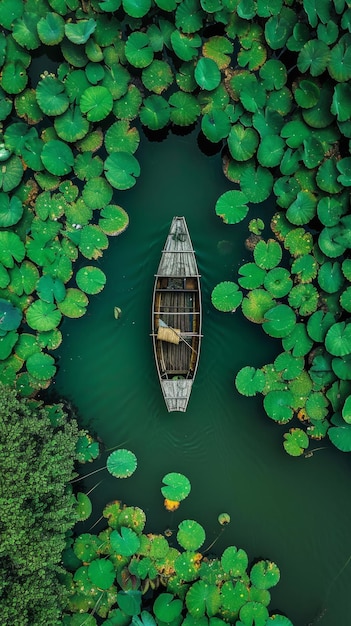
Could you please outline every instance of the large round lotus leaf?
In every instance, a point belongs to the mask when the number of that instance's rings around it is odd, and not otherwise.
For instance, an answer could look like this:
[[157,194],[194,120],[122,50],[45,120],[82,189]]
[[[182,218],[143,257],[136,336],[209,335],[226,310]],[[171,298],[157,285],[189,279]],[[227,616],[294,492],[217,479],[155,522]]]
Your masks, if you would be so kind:
[[284,448],[289,455],[297,457],[303,454],[304,450],[308,447],[309,443],[309,438],[305,431],[299,428],[291,428],[288,433],[284,433],[284,440],[283,444]]
[[234,546],[228,546],[224,551],[221,558],[221,564],[223,568],[224,572],[230,574],[233,578],[237,578],[241,577],[245,574],[248,564],[248,557],[246,552],[242,548],[238,549]]
[[183,500],[189,495],[191,488],[190,482],[186,476],[180,473],[172,472],[165,475],[162,479],[165,486],[161,486],[161,492],[164,498],[175,501],[179,502]]
[[277,372],[280,372],[283,380],[290,380],[294,379],[299,376],[302,371],[304,367],[304,361],[303,357],[294,357],[290,352],[284,352],[277,356],[274,362],[274,366]]
[[211,300],[214,307],[221,311],[226,312],[231,312],[235,311],[242,301],[243,295],[236,283],[229,281],[225,281],[218,284],[213,290],[211,296]]
[[235,384],[237,389],[240,394],[247,396],[255,396],[258,392],[262,392],[264,388],[265,384],[265,378],[263,372],[259,369],[255,369],[254,367],[246,366],[240,370],[236,376],[235,380]]
[[70,172],[74,163],[74,157],[71,148],[63,142],[59,140],[49,140],[43,147],[41,157],[43,163],[46,169],[52,174],[59,176],[67,174]]
[[[21,61],[17,60],[13,62],[8,62],[3,65],[1,77],[0,79],[1,85],[4,91],[9,94],[18,94],[23,91],[26,86],[28,81],[28,76],[25,67]],[[7,109],[8,107],[6,101],[2,103]]]
[[351,452],[351,425],[346,425],[344,426],[333,426],[328,429],[328,435],[331,441],[335,447],[344,452]]
[[100,541],[97,536],[85,533],[80,535],[76,538],[73,546],[74,554],[83,562],[89,562],[93,560],[97,557],[100,545]]
[[293,224],[298,226],[306,224],[310,222],[314,218],[316,214],[317,200],[315,196],[310,192],[306,190],[298,192],[296,200],[288,207],[286,214],[287,219]]
[[154,52],[151,46],[150,40],[147,34],[139,31],[131,34],[126,41],[125,50],[125,54],[128,61],[131,65],[137,68],[144,68],[151,64],[154,56]]
[[88,519],[92,512],[92,503],[88,495],[83,492],[78,492],[76,496],[77,503],[75,508],[75,512],[78,517],[79,521],[84,521]]
[[65,24],[64,20],[61,16],[56,13],[52,12],[48,12],[45,16],[41,18],[37,24],[37,29],[40,41],[46,45],[57,45],[63,38],[65,34]]
[[86,293],[91,294],[96,294],[102,291],[106,282],[106,276],[100,268],[92,266],[84,266],[77,271],[76,278],[77,286]]
[[113,565],[111,561],[107,559],[94,559],[90,564],[88,568],[88,575],[94,585],[96,585],[100,590],[104,590],[110,588],[115,578],[115,570]]
[[346,322],[340,322],[332,325],[327,332],[325,338],[325,345],[328,352],[334,356],[345,356],[351,353],[351,324],[347,324]]
[[166,99],[159,95],[153,95],[144,99],[140,112],[140,119],[142,124],[151,130],[159,130],[165,127],[168,123],[170,119],[170,107]]
[[90,36],[95,30],[96,26],[96,21],[91,18],[89,19],[85,19],[79,20],[75,23],[71,22],[67,22],[65,25],[65,34],[68,40],[75,44],[83,44],[87,42]]
[[38,280],[37,287],[37,292],[41,300],[51,303],[55,301],[60,302],[64,299],[66,291],[65,287],[63,283],[60,279],[55,279],[48,275],[44,275]]
[[50,75],[45,75],[39,82],[36,88],[36,97],[40,108],[46,115],[55,116],[63,114],[67,109],[69,105],[69,99],[67,93],[66,93],[64,84],[54,76]]
[[22,216],[23,212],[23,208],[21,200],[15,195],[10,198],[7,193],[0,193],[0,227],[4,227],[6,228],[15,224],[19,221]]
[[253,322],[258,323],[262,323],[265,319],[265,315],[267,311],[271,309],[275,302],[272,296],[264,289],[253,289],[242,301],[242,311],[246,318]]
[[132,154],[122,151],[110,154],[106,159],[104,164],[105,174],[107,179],[114,188],[122,190],[128,189],[135,185],[136,181],[135,179],[140,175],[140,166],[138,161]]
[[311,314],[317,309],[319,296],[317,289],[311,284],[298,284],[293,287],[290,292],[288,296],[288,302],[291,307],[298,311],[301,316],[306,316]]
[[284,304],[278,304],[266,312],[264,316],[263,328],[267,334],[278,339],[286,336],[292,331],[296,321],[296,316],[293,310],[288,306]]
[[351,354],[341,358],[334,358],[332,361],[332,367],[333,371],[339,379],[344,380],[351,380]]
[[128,87],[127,93],[126,93],[114,103],[113,111],[117,118],[130,121],[134,119],[138,116],[139,110],[142,103],[142,97],[140,91],[136,85],[131,84]]
[[351,51],[345,40],[341,40],[332,48],[328,62],[328,70],[330,75],[338,82],[342,82],[350,80],[351,76]]
[[343,285],[344,281],[344,277],[341,270],[341,266],[339,262],[333,262],[329,261],[322,264],[319,270],[318,275],[318,283],[322,290],[328,293],[335,293],[339,291]]
[[270,238],[267,242],[260,240],[257,244],[254,249],[254,258],[255,262],[260,268],[265,269],[271,269],[277,266],[281,260],[282,256],[282,250],[280,244],[276,241]]
[[216,214],[222,218],[225,223],[232,224],[238,223],[244,219],[248,212],[249,208],[247,204],[248,200],[246,196],[242,191],[234,190],[230,190],[223,193],[218,199],[215,206]]
[[61,318],[61,312],[57,309],[53,303],[45,302],[41,300],[35,300],[28,308],[26,312],[26,320],[29,326],[34,329],[40,331],[46,331],[54,329],[60,324]]
[[319,200],[317,204],[317,214],[320,221],[324,226],[331,227],[337,225],[344,211],[342,204],[336,197],[325,196]]
[[22,162],[18,156],[12,155],[6,162],[2,164],[0,171],[0,188],[6,193],[13,190],[14,188],[18,186],[21,181],[23,174],[23,167]]
[[0,319],[0,360],[4,360],[3,361],[9,357],[18,339],[18,333],[14,331],[7,332],[2,337],[2,332],[1,317]]
[[197,553],[188,551],[179,555],[176,559],[174,565],[177,576],[183,581],[187,582],[191,582],[199,577],[199,563],[197,560]]
[[241,608],[239,614],[240,620],[240,624],[243,624],[245,626],[251,626],[255,623],[255,626],[266,626],[267,620],[269,616],[268,610],[262,603],[254,601],[250,601]]
[[150,9],[151,5],[151,0],[122,0],[123,8],[126,14],[134,18],[142,18],[147,14]]
[[306,42],[299,53],[297,60],[297,66],[300,72],[305,73],[309,71],[312,76],[319,76],[324,72],[328,64],[330,56],[330,50],[327,44],[320,40],[316,39],[311,39],[310,41]]
[[[275,421],[282,423],[286,423],[292,418],[293,414],[292,404],[293,402],[293,396],[290,391],[282,390],[275,390],[267,393],[267,394],[264,398],[264,408],[267,415]],[[257,585],[255,581],[251,581],[259,588],[265,588]]]
[[201,127],[202,131],[207,139],[213,143],[216,143],[228,136],[231,127],[230,120],[228,114],[224,111],[220,109],[214,109],[214,110],[202,116],[201,123]]
[[136,533],[140,534],[144,528],[146,521],[146,516],[144,512],[141,508],[137,507],[124,507],[121,512],[118,519],[118,527],[123,526],[128,527],[135,531]]
[[77,318],[81,317],[85,314],[88,303],[88,299],[85,293],[78,289],[74,288],[68,288],[64,299],[58,303],[58,307],[61,313],[67,317],[72,318]]
[[200,113],[200,107],[194,95],[179,91],[172,94],[169,99],[171,121],[181,127],[193,124],[196,120]]
[[113,99],[109,90],[103,86],[94,86],[86,88],[80,99],[79,105],[82,113],[86,114],[87,118],[90,122],[96,122],[105,119],[112,110],[113,104]]
[[309,337],[305,324],[297,323],[289,334],[283,338],[282,343],[284,350],[291,350],[294,357],[304,356],[309,353],[313,345],[313,340]]
[[332,194],[338,193],[342,188],[339,182],[338,183],[339,172],[336,166],[335,159],[329,158],[322,163],[318,168],[316,176],[316,182],[319,188],[327,193]]
[[266,275],[265,269],[260,268],[254,263],[246,263],[240,267],[238,271],[239,275],[238,282],[240,286],[246,289],[254,289],[258,287],[262,286]]
[[0,333],[14,330],[18,328],[22,320],[22,314],[21,310],[12,304],[6,299],[0,298]]
[[110,453],[108,457],[106,466],[109,472],[114,476],[118,478],[126,478],[132,475],[136,469],[137,465],[137,461],[136,457],[133,452],[125,449],[119,449]]
[[109,236],[115,236],[120,234],[128,227],[129,221],[129,217],[125,210],[121,207],[117,205],[109,205],[101,210],[98,225],[105,234]]
[[108,153],[117,152],[123,152],[134,153],[138,147],[140,139],[139,133],[136,127],[130,128],[129,122],[125,120],[120,120],[111,125],[105,134],[104,143]]
[[142,74],[142,81],[144,85],[148,90],[153,92],[157,94],[160,94],[172,84],[173,80],[173,75],[172,70],[169,64],[165,61],[164,61],[155,58],[149,66],[143,69]]
[[85,185],[82,192],[82,196],[84,201],[87,206],[94,210],[97,209],[101,209],[105,206],[108,205],[112,198],[113,190],[104,177],[94,177],[89,180]]
[[183,33],[179,30],[174,30],[171,34],[171,43],[174,51],[177,57],[183,61],[190,61],[198,56],[198,48],[202,45],[202,40],[200,36],[196,33],[192,35],[187,35]]
[[201,57],[196,64],[194,76],[197,83],[201,88],[210,91],[216,88],[219,84],[221,80],[221,73],[215,61],[209,58]]
[[243,171],[240,177],[240,187],[249,202],[256,203],[261,203],[269,197],[272,191],[273,185],[273,176],[269,170],[265,167],[248,165],[243,168]]
[[41,381],[51,379],[55,375],[56,369],[54,362],[54,358],[50,355],[39,352],[28,357],[26,363],[27,369],[30,375],[37,380]]
[[[227,39],[227,37],[221,36],[212,36],[204,43],[202,51],[204,56],[213,59],[216,63],[219,68],[222,69],[226,68],[229,64],[231,60],[231,55],[233,51],[233,46],[232,42]],[[210,0],[202,0],[202,5],[206,12],[210,12],[207,6],[207,2]],[[204,6],[204,2],[206,2],[206,7]]]
[[259,142],[259,137],[256,131],[252,128],[246,128],[240,124],[235,124],[231,129],[228,138],[228,145],[231,156],[238,161],[245,161],[251,158],[255,152]]
[[178,527],[177,538],[178,543],[186,550],[194,551],[199,549],[205,541],[205,532],[202,526],[197,522],[193,520],[185,520],[180,523]]
[[259,589],[268,589],[276,585],[279,581],[280,577],[280,573],[279,569],[275,563],[267,560],[262,560],[252,566],[250,573],[250,578],[253,584]]
[[207,614],[208,617],[212,617],[218,612],[221,602],[221,598],[219,590],[217,586],[208,584],[201,580],[199,580],[192,585],[186,595],[186,599],[185,600],[187,608],[190,614],[197,619],[198,619]]
[[103,163],[102,159],[98,156],[94,157],[92,152],[88,151],[81,154],[78,154],[75,160],[74,171],[77,177],[82,180],[88,180],[94,177],[97,177],[101,175],[103,171]]
[[78,106],[71,106],[61,115],[55,118],[54,125],[56,131],[59,138],[65,141],[71,143],[81,139],[89,132],[89,123],[85,117],[84,118]]
[[307,254],[301,256],[294,260],[291,267],[291,273],[297,275],[300,282],[305,283],[311,282],[317,275],[318,269],[318,264],[314,256]]
[[153,609],[154,613],[158,620],[165,623],[170,623],[178,617],[179,617],[182,611],[183,607],[183,602],[179,599],[174,598],[173,594],[167,593],[161,593],[156,599],[153,605]]
[[270,167],[275,167],[279,165],[281,161],[284,152],[285,144],[284,140],[278,135],[267,135],[261,139],[257,153],[257,159],[261,166]]
[[284,247],[289,250],[292,256],[296,257],[301,255],[310,253],[313,247],[313,239],[311,233],[307,232],[302,228],[297,228],[292,230],[286,235],[284,243]]
[[307,323],[307,331],[312,340],[319,343],[324,342],[326,334],[335,321],[335,317],[332,313],[319,310],[312,314]]
[[290,291],[293,285],[293,281],[292,280],[289,272],[286,268],[276,267],[272,269],[265,275],[263,284],[264,284],[265,289],[271,293],[273,297],[277,298],[281,298],[286,296]]

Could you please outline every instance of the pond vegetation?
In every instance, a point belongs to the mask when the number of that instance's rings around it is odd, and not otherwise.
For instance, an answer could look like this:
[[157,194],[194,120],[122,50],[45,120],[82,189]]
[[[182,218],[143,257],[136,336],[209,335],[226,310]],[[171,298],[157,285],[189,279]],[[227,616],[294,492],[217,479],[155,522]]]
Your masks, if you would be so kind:
[[[107,278],[97,263],[109,245],[109,237],[121,234],[129,224],[121,192],[135,186],[141,170],[136,154],[140,139],[137,122],[151,134],[172,127],[186,128],[199,121],[204,138],[222,153],[224,174],[234,187],[220,195],[213,210],[228,225],[244,221],[252,207],[270,199],[279,207],[270,223],[270,235],[263,237],[264,219],[251,219],[247,244],[254,258],[240,267],[237,276],[213,288],[212,303],[219,311],[234,312],[239,306],[244,316],[282,344],[282,351],[273,362],[257,369],[248,365],[235,374],[236,389],[245,396],[262,395],[266,416],[281,425],[292,424],[281,439],[289,456],[311,455],[310,440],[320,449],[326,436],[341,452],[351,452],[351,295],[349,188],[351,184],[350,138],[351,10],[345,0],[298,1],[292,0],[86,0],[3,0],[0,6],[0,123],[0,375],[2,383],[16,390],[18,400],[9,392],[15,418],[24,410],[28,427],[42,416],[48,440],[55,442],[56,429],[67,438],[69,464],[60,476],[61,491],[52,495],[56,502],[67,497],[69,515],[57,531],[55,570],[67,528],[74,524],[70,487],[73,460],[90,461],[99,455],[99,445],[86,433],[78,434],[74,422],[67,426],[61,410],[51,404],[44,409],[37,395],[49,388],[56,372],[55,351],[62,342],[62,318],[81,318],[87,311],[90,297],[102,291]],[[62,582],[71,593],[63,624],[96,624],[95,614],[107,623],[133,626],[215,624],[228,621],[241,625],[291,625],[289,618],[268,612],[270,588],[280,580],[278,566],[263,559],[249,567],[245,551],[230,546],[217,560],[198,552],[205,540],[205,530],[193,519],[180,523],[176,539],[182,551],[170,546],[166,537],[142,535],[145,522],[142,510],[115,502],[102,511],[108,527],[98,535],[70,537],[63,562],[68,571]],[[110,453],[106,469],[121,479],[131,474],[137,463],[133,453],[124,449]],[[162,492],[170,507],[187,496],[187,478],[169,474]],[[89,517],[89,496],[80,494],[76,502],[82,520]],[[35,76],[34,60],[55,67]],[[32,624],[50,623],[41,617],[22,618]],[[27,493],[19,471],[18,498]],[[30,436],[12,425],[19,442]],[[62,464],[64,453],[52,452]],[[3,400],[2,414],[10,414]],[[15,549],[15,534],[8,553]],[[38,495],[47,488],[39,483]]]

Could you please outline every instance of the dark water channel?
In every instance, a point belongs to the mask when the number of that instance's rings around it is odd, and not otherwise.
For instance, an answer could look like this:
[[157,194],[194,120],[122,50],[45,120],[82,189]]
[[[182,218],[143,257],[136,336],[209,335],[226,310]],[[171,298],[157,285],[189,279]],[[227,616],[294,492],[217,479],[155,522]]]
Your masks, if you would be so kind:
[[[171,135],[161,143],[144,141],[137,153],[143,171],[134,189],[116,195],[115,201],[126,209],[130,217],[130,227],[122,236],[114,239],[99,264],[108,277],[104,292],[91,298],[87,315],[80,320],[65,321],[62,329],[64,337],[56,388],[76,406],[82,423],[94,430],[109,448],[120,444],[134,451],[138,459],[138,469],[129,480],[117,480],[108,476],[91,495],[94,503],[92,523],[100,517],[103,505],[115,498],[143,508],[147,515],[147,532],[161,532],[187,518],[198,520],[206,529],[206,548],[219,534],[218,513],[229,512],[231,521],[213,548],[219,555],[228,544],[244,548],[251,559],[261,557],[274,560],[281,570],[281,581],[273,591],[270,608],[285,612],[296,626],[306,626],[325,608],[325,613],[315,624],[322,626],[349,626],[351,622],[351,562],[342,569],[351,553],[351,500],[350,496],[351,458],[330,447],[315,453],[313,457],[293,459],[284,452],[282,440],[287,427],[279,428],[264,415],[261,400],[243,398],[236,392],[233,382],[236,372],[245,364],[260,366],[271,361],[280,350],[280,343],[269,339],[260,328],[248,322],[239,311],[235,315],[219,313],[210,303],[211,289],[222,280],[236,280],[237,268],[249,254],[244,247],[248,221],[237,226],[226,226],[215,214],[214,208],[217,197],[231,185],[222,174],[220,156],[206,157],[197,147],[196,131],[184,137]],[[186,216],[203,280],[204,337],[198,372],[187,413],[167,413],[156,374],[150,336],[150,315],[153,277],[173,215]],[[172,514],[165,511],[160,490],[163,475],[171,471],[182,472],[191,480],[192,490],[177,512]],[[269,222],[269,207],[255,207],[250,217],[260,216]],[[86,481],[85,487],[91,487],[107,475],[106,470]],[[123,313],[120,320],[114,320],[113,306],[119,306]],[[106,455],[92,467],[105,464]]]

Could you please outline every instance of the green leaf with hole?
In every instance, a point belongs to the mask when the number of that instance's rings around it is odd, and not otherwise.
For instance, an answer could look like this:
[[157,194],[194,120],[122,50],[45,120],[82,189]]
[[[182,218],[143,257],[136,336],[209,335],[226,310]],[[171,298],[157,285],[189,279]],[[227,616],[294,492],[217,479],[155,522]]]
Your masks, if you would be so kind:
[[167,499],[179,502],[183,500],[189,495],[191,488],[190,482],[186,476],[182,474],[174,472],[172,472],[165,475],[162,480],[164,485],[161,489],[162,496]]
[[235,380],[235,384],[237,389],[239,393],[245,396],[254,396],[258,393],[262,392],[265,386],[265,378],[263,372],[259,369],[255,369],[254,367],[246,366],[240,370],[236,376]]
[[234,190],[230,190],[223,193],[218,199],[215,206],[215,210],[217,215],[222,218],[223,221],[228,224],[235,224],[243,220],[247,215],[249,208],[247,204],[247,199],[245,195],[242,191]]
[[140,540],[137,534],[130,527],[122,526],[119,531],[117,530],[113,530],[110,536],[110,540],[113,551],[120,555],[125,556],[131,556],[137,552],[140,546]]
[[263,328],[266,333],[275,338],[282,338],[288,335],[294,328],[296,321],[296,316],[293,310],[287,305],[283,304],[279,304],[266,312],[264,317]]
[[86,114],[87,118],[90,122],[96,122],[105,119],[112,110],[113,106],[113,99],[111,93],[106,87],[100,85],[89,87],[83,91],[79,104],[82,113]]
[[112,153],[107,157],[104,163],[105,176],[111,185],[115,188],[121,190],[129,189],[135,185],[136,179],[140,174],[140,165],[136,158],[128,152],[121,151]]

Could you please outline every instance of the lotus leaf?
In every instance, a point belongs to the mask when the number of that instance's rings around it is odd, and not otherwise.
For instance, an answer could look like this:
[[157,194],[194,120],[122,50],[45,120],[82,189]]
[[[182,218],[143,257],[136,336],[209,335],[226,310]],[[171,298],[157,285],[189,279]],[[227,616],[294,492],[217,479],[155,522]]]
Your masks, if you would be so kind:
[[61,16],[54,12],[49,12],[43,17],[41,17],[39,21],[36,25],[39,38],[42,43],[49,46],[56,45],[62,40],[65,34],[65,24],[64,20]]
[[198,619],[207,614],[208,618],[217,614],[221,603],[221,599],[219,590],[216,585],[210,585],[201,580],[199,580],[192,585],[186,595],[185,601],[188,611],[194,618]]
[[230,546],[225,549],[222,555],[221,560],[221,564],[223,568],[224,572],[230,574],[233,578],[237,578],[241,577],[245,574],[248,564],[248,557],[246,553],[242,548],[238,549],[234,546]]
[[276,585],[279,581],[280,577],[280,573],[279,569],[276,564],[270,561],[266,560],[262,560],[253,565],[250,572],[250,578],[253,584],[259,589],[268,589]]
[[283,338],[282,342],[284,350],[291,350],[294,357],[304,356],[309,353],[313,345],[313,341],[312,340],[307,333],[307,330],[305,325],[301,323],[297,323],[288,335]]
[[[204,56],[213,60],[221,70],[227,67],[230,63],[231,59],[231,55],[233,51],[233,46],[232,42],[225,37],[216,35],[211,37],[204,43],[202,51]],[[207,13],[208,12],[208,8],[203,7]]]
[[173,595],[169,593],[161,593],[156,599],[153,605],[153,610],[158,620],[159,620],[165,623],[170,623],[178,617],[181,613],[183,606],[183,602],[179,599],[175,599]]
[[226,112],[219,109],[214,109],[212,112],[204,114],[201,120],[201,128],[204,134],[209,141],[216,143],[228,136],[231,127],[229,118]]
[[[287,390],[274,390],[268,392],[264,399],[264,408],[268,416],[275,421],[282,423],[287,423],[292,418],[293,414],[292,404],[293,402],[293,396],[291,392]],[[259,588],[264,588],[266,587],[261,587],[252,579],[253,584]]]
[[63,283],[60,279],[54,279],[48,275],[42,275],[37,284],[37,292],[41,300],[45,302],[54,303],[54,298],[57,302],[61,302],[65,297],[66,290]]
[[86,114],[88,121],[93,122],[100,121],[106,118],[112,110],[113,104],[113,99],[111,93],[105,86],[100,85],[89,87],[82,93],[79,104],[82,113]]
[[77,271],[76,278],[77,286],[86,293],[91,294],[96,294],[102,291],[106,282],[106,277],[104,273],[100,268],[92,266],[84,266]]
[[268,610],[262,603],[255,601],[250,601],[241,608],[239,614],[240,618],[240,622],[237,623],[244,626],[250,626],[254,624],[257,626],[266,626],[267,620],[269,616]]
[[255,152],[259,142],[257,132],[251,128],[246,128],[240,124],[235,124],[231,129],[228,138],[228,145],[230,153],[235,160],[241,161],[245,161],[251,158]]
[[221,588],[221,610],[226,614],[236,617],[241,607],[245,605],[249,598],[249,591],[247,583],[240,581],[240,580],[234,583],[231,581],[226,581]]
[[58,307],[61,313],[67,317],[72,318],[77,318],[81,317],[85,314],[88,303],[88,299],[85,293],[78,289],[74,288],[68,288],[65,295],[64,299],[58,302]]
[[318,282],[322,290],[328,293],[335,293],[341,289],[343,285],[344,281],[344,277],[342,273],[340,263],[335,261],[334,263],[330,262],[323,263],[320,268],[318,274]]
[[202,526],[197,522],[193,520],[185,520],[180,523],[178,527],[177,540],[181,547],[182,547],[186,550],[194,551],[199,549],[203,544],[205,540],[205,532]]
[[317,275],[318,271],[318,264],[314,256],[307,254],[300,256],[293,261],[291,268],[291,273],[297,275],[299,282],[304,283],[308,283],[312,281]]
[[240,184],[241,190],[245,195],[248,201],[255,203],[260,203],[267,199],[272,192],[273,182],[273,177],[270,171],[265,167],[261,167],[259,164],[257,167],[248,164],[244,168],[240,178]]
[[293,283],[288,270],[280,267],[276,267],[267,272],[264,278],[264,286],[267,291],[275,298],[281,298],[286,296],[290,291],[292,287]]
[[351,425],[346,425],[344,426],[333,426],[328,429],[328,435],[331,441],[335,447],[344,452],[351,452]]
[[284,242],[284,247],[290,252],[293,257],[297,257],[311,252],[313,247],[313,239],[311,233],[306,231],[302,228],[298,228],[290,231],[286,236]]
[[72,151],[68,145],[59,140],[52,140],[44,144],[41,155],[42,162],[47,170],[52,174],[59,176],[67,174],[70,172],[74,163],[74,157]]
[[21,17],[23,13],[24,9],[22,0],[5,0],[1,3],[0,14],[0,24],[8,30],[11,30],[12,25],[13,21]]
[[259,369],[255,369],[254,367],[246,366],[240,370],[236,376],[235,380],[235,384],[237,389],[240,394],[247,396],[255,396],[258,392],[262,392],[264,388],[265,384],[265,378],[263,372]]
[[77,504],[75,510],[78,517],[79,521],[84,521],[89,518],[92,512],[92,504],[90,498],[86,494],[82,492],[78,492],[76,496]]
[[54,350],[58,348],[62,342],[62,333],[58,329],[54,329],[50,331],[43,331],[38,334],[38,343],[41,348],[47,348],[50,350]]
[[288,39],[292,32],[297,20],[297,17],[292,10],[287,7],[283,7],[279,14],[280,15],[274,15],[268,19],[265,25],[265,38],[269,46],[274,50],[284,47]]
[[134,32],[127,38],[125,49],[126,58],[131,65],[137,68],[144,68],[151,64],[154,56],[153,50],[150,44],[150,40],[147,34],[142,32]]
[[195,68],[195,79],[198,85],[202,88],[210,91],[216,88],[219,84],[221,80],[221,73],[215,61],[210,58],[205,57],[201,57],[198,61]]
[[5,268],[1,263],[0,265],[0,289],[3,289],[8,286],[8,285],[10,281],[10,277],[7,270]]
[[213,306],[219,310],[225,312],[234,312],[240,304],[242,300],[243,295],[236,283],[229,281],[225,281],[220,283],[214,288],[212,292],[211,299]]
[[107,179],[113,187],[121,190],[128,189],[134,185],[136,181],[135,178],[140,175],[140,166],[136,158],[132,154],[123,151],[119,152],[114,152],[107,157],[104,164],[105,174]]
[[17,342],[19,336],[17,332],[13,331],[6,332],[6,334],[3,334],[3,330],[1,322],[1,317],[0,320],[0,360],[6,360],[11,354],[13,348]]
[[190,125],[195,122],[200,112],[200,107],[194,95],[179,91],[172,94],[169,99],[171,121],[181,127]]
[[259,267],[254,263],[246,263],[240,267],[238,271],[239,275],[238,282],[241,287],[248,289],[254,289],[263,285],[264,279],[265,281],[266,271]]
[[178,29],[184,33],[188,34],[192,34],[201,29],[204,15],[198,0],[182,0],[177,7],[175,15],[175,24]]
[[105,178],[101,177],[93,177],[86,183],[83,189],[82,194],[83,200],[88,207],[94,210],[97,209],[101,209],[105,206],[108,205],[112,198],[113,190]]
[[146,521],[146,516],[143,510],[138,507],[124,507],[119,516],[118,521],[118,527],[123,526],[128,527],[135,531],[136,533],[140,534],[144,528]]
[[242,304],[242,311],[246,318],[255,323],[262,323],[265,319],[265,315],[267,311],[271,309],[275,302],[270,293],[269,293],[264,289],[254,289],[243,299]]
[[292,223],[299,226],[307,223],[311,221],[314,217],[316,213],[317,201],[316,197],[309,191],[299,191],[296,199],[288,208],[286,214],[287,219]]
[[134,119],[138,116],[139,110],[142,103],[142,97],[140,91],[136,85],[130,84],[128,88],[127,92],[114,103],[113,111],[117,118],[130,121]]
[[[86,562],[91,562],[97,557],[99,548],[100,542],[97,536],[85,533],[78,536],[75,540],[73,548],[75,554],[81,561]],[[79,571],[77,569],[76,575]]]
[[132,475],[136,469],[137,465],[137,460],[135,456],[131,451],[124,449],[118,449],[113,452],[108,456],[107,463],[107,468],[110,473],[114,476],[118,478],[126,478]]
[[35,336],[31,334],[22,332],[17,342],[15,352],[17,357],[23,361],[27,359],[28,357],[36,352],[39,352],[40,349]]
[[59,138],[67,142],[71,143],[81,139],[89,132],[89,124],[86,118],[84,118],[78,106],[70,106],[63,114],[55,118],[54,125],[56,131]]
[[[93,615],[86,612],[81,612],[83,613],[77,613],[70,616],[69,622],[69,626],[97,626],[97,622],[94,616]],[[90,610],[91,606],[89,602],[87,606],[86,605],[86,610]]]
[[36,97],[40,108],[46,115],[53,116],[57,116],[63,114],[67,109],[69,105],[69,100],[68,95],[65,90],[65,85],[54,76],[50,75],[45,75],[38,83],[36,90]]
[[27,358],[26,364],[28,372],[35,379],[40,381],[44,381],[53,378],[56,371],[56,367],[54,365],[54,358],[47,354],[40,352],[36,352]]
[[34,329],[40,331],[46,331],[51,330],[57,327],[61,320],[61,312],[57,309],[53,303],[45,302],[41,300],[35,300],[28,308],[26,312],[26,320],[29,326]]
[[0,227],[4,227],[6,228],[15,224],[19,221],[22,216],[23,212],[23,207],[21,202],[19,198],[15,195],[10,198],[6,193],[0,193]]
[[94,177],[100,176],[103,171],[103,162],[101,158],[97,156],[93,157],[93,152],[87,151],[82,154],[78,154],[75,160],[74,167],[74,171],[77,177],[82,180],[88,180]]
[[177,557],[174,564],[176,573],[182,581],[187,582],[191,582],[199,577],[199,567],[198,554],[194,552],[186,551]]
[[21,181],[23,174],[23,166],[21,161],[18,156],[13,155],[7,160],[2,164],[0,172],[0,188],[6,193],[13,190],[14,188],[18,186]]
[[172,472],[165,475],[162,480],[164,484],[161,489],[161,492],[164,498],[174,501],[178,501],[179,502],[183,500],[189,495],[191,488],[190,482],[186,476],[180,473]]
[[285,441],[283,443],[284,447],[286,451],[289,455],[297,457],[302,455],[304,451],[309,445],[309,439],[306,433],[302,429],[298,428],[290,428],[289,433],[285,433],[284,436]]
[[274,364],[276,371],[280,373],[283,380],[290,380],[294,379],[299,376],[302,371],[304,367],[304,361],[303,357],[295,357],[289,352],[284,352],[276,357]]
[[183,34],[180,30],[174,30],[171,35],[171,44],[175,53],[177,57],[183,61],[190,61],[198,56],[198,49],[201,45],[202,41],[201,37],[196,33],[192,35]]
[[115,122],[107,131],[105,135],[104,142],[106,149],[108,153],[118,152],[122,151],[123,152],[134,153],[137,149],[139,144],[140,138],[137,128],[130,128],[129,122],[125,120]]
[[320,221],[324,226],[331,227],[337,225],[344,212],[343,206],[339,200],[332,196],[325,196],[318,201],[317,208],[317,214]]
[[266,333],[273,337],[282,338],[288,335],[294,328],[296,321],[296,317],[294,311],[288,306],[284,304],[279,304],[265,312],[263,326]]
[[310,376],[314,384],[314,390],[323,390],[326,386],[331,384],[335,380],[335,376],[333,372],[331,363],[332,361],[331,356],[325,352],[321,348],[315,352],[309,371]]
[[337,168],[340,173],[337,178],[337,181],[345,187],[351,187],[351,157],[346,157],[337,162],[336,165]]
[[[0,86],[0,120],[5,120],[11,112],[12,106],[12,99],[8,98],[3,90]],[[1,161],[10,154],[3,146],[0,153],[1,155]],[[21,111],[16,107],[19,116]]]
[[351,325],[346,322],[338,322],[331,325],[325,336],[325,345],[328,352],[334,356],[338,356],[342,357],[347,355],[351,353]]
[[[152,614],[147,611],[143,610],[140,615],[140,619],[137,615],[133,616],[132,623],[133,626],[156,626],[156,622]],[[109,626],[113,626],[112,623],[111,625],[107,625]]]
[[299,53],[297,61],[297,66],[300,72],[305,73],[309,70],[310,74],[314,77],[320,75],[324,72],[328,65],[330,57],[330,49],[326,43],[318,39],[312,39],[305,43]]
[[215,206],[216,214],[222,218],[225,223],[231,224],[235,224],[243,220],[246,216],[248,212],[247,199],[246,195],[242,191],[234,190],[230,190],[223,193],[218,199]]
[[101,250],[107,249],[108,245],[108,241],[107,237],[101,230],[97,225],[88,224],[87,226],[84,226],[82,230],[76,231],[79,235],[78,243],[79,249],[84,256],[89,259],[98,259],[102,254]]
[[340,40],[331,50],[330,55],[328,61],[328,66],[327,68],[330,75],[333,78],[338,82],[343,82],[348,81],[351,77],[351,53],[350,49],[345,40]]
[[282,250],[280,245],[276,240],[270,239],[266,242],[262,240],[258,242],[254,249],[254,258],[255,262],[260,268],[269,270],[277,266],[281,260],[282,256]]
[[28,80],[28,76],[25,70],[24,64],[17,60],[13,62],[8,62],[4,65],[2,69],[2,73],[0,78],[1,86],[6,93],[10,94],[19,94],[26,87]]
[[170,107],[166,99],[159,95],[153,95],[144,99],[140,112],[140,119],[143,125],[152,130],[159,130],[165,127],[168,123],[170,119]]
[[83,44],[87,42],[90,36],[95,31],[96,25],[96,21],[91,18],[89,19],[85,19],[79,20],[75,23],[71,22],[65,24],[65,34],[68,40],[75,44]]
[[306,402],[306,411],[309,418],[313,420],[322,420],[327,415],[328,411],[328,402],[323,393],[319,392],[314,393],[310,394]]
[[125,556],[131,556],[138,551],[140,545],[140,541],[136,533],[130,528],[122,526],[120,530],[121,531],[113,530],[110,536],[111,545],[113,550],[118,554]]

